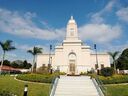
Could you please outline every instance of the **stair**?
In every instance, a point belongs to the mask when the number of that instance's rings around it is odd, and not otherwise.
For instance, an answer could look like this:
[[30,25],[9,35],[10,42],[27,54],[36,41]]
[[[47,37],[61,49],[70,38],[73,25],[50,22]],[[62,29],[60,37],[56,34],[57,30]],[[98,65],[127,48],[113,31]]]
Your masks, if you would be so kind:
[[98,92],[95,86],[92,81],[89,77],[90,76],[61,76],[58,82],[57,89],[56,87],[55,95],[53,96],[99,96]]

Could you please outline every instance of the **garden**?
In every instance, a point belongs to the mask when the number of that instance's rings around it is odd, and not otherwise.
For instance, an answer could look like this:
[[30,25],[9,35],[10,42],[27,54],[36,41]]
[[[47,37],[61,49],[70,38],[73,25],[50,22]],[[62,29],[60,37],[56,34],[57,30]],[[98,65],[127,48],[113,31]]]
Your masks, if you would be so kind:
[[22,82],[14,79],[14,76],[6,75],[5,76],[3,75],[1,76],[0,77],[0,96],[14,96],[12,95],[8,95],[11,94],[15,94],[17,96],[23,96],[24,89],[24,85],[27,84],[28,84],[28,96],[49,96],[49,93],[51,88],[50,83],[43,83],[41,84],[29,82],[29,83]]

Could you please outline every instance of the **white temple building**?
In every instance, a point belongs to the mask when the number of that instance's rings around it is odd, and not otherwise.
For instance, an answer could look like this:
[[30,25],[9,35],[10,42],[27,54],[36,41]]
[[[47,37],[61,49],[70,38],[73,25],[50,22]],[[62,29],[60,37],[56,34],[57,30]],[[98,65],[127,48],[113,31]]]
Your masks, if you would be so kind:
[[[110,59],[108,54],[106,53],[97,53],[97,58],[96,60],[96,55],[94,51],[93,53],[90,47],[91,46],[84,45],[82,41],[80,40],[78,35],[77,24],[73,18],[71,15],[71,19],[68,21],[67,28],[66,37],[63,41],[61,46],[56,46],[55,48],[55,52],[49,56],[49,54],[38,54],[36,60],[37,68],[39,68],[43,66],[45,63],[46,67],[49,63],[52,64],[52,67],[55,71],[58,67],[62,73],[63,72],[64,72],[68,74],[80,74],[82,72],[86,72],[91,70],[91,68],[97,69],[96,68],[98,62],[98,68],[100,69],[104,67],[110,67]],[[49,59],[50,56],[50,61]]]

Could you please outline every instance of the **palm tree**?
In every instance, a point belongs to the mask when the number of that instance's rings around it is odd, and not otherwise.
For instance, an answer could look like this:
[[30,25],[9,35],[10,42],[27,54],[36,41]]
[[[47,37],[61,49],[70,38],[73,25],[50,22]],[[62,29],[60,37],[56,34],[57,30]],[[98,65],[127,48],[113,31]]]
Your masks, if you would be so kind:
[[9,51],[16,49],[13,45],[12,47],[12,42],[14,41],[11,40],[7,40],[4,42],[0,42],[0,46],[2,47],[3,53],[2,61],[1,62],[0,73],[1,75],[1,72],[3,64],[5,57],[6,52]]
[[32,71],[33,73],[33,69],[36,68],[35,62],[35,58],[38,53],[42,53],[42,48],[36,47],[34,46],[32,50],[28,50],[27,52],[33,55],[33,62],[32,67]]
[[116,61],[116,57],[118,56],[119,52],[120,51],[116,51],[114,52],[108,52],[108,53],[111,57],[113,60],[114,70],[116,74],[116,63],[115,65]]

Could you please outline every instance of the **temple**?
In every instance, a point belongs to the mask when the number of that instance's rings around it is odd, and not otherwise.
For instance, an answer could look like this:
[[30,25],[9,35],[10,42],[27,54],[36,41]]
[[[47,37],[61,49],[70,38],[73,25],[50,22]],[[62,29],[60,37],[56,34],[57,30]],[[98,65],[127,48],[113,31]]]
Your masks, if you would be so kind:
[[80,74],[82,72],[86,72],[91,70],[92,68],[95,69],[99,68],[100,69],[104,67],[110,67],[110,62],[109,55],[106,53],[97,53],[97,54],[91,50],[90,46],[87,46],[87,44],[83,44],[83,42],[79,39],[77,27],[77,24],[72,15],[70,19],[68,22],[67,26],[66,37],[63,41],[61,46],[57,46],[56,45],[54,54],[38,54],[36,59],[37,69],[44,65],[48,65],[49,63],[51,64],[53,69],[56,70],[58,67],[62,73],[63,72],[64,72],[68,74]]

